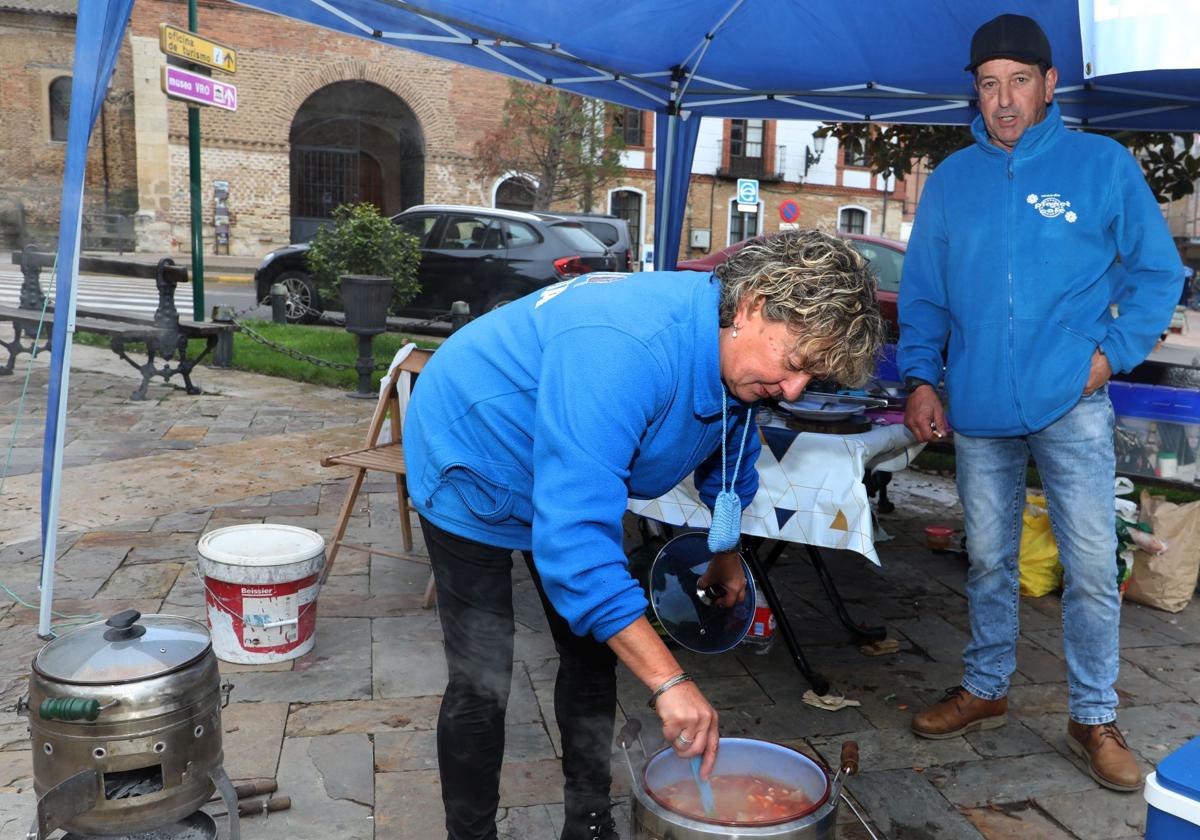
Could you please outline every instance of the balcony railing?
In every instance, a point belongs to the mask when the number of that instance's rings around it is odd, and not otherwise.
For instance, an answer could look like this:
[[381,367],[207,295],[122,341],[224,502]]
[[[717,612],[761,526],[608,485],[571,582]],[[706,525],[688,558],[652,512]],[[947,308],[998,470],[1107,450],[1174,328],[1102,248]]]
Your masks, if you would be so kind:
[[[717,147],[717,157],[719,164],[716,173],[718,177],[733,179],[742,178],[752,178],[767,181],[778,181],[784,179],[786,156],[786,146],[778,145],[774,147],[775,155],[769,169],[763,153],[763,146],[759,143],[738,143],[727,156],[719,140]],[[735,149],[738,153],[732,153]]]

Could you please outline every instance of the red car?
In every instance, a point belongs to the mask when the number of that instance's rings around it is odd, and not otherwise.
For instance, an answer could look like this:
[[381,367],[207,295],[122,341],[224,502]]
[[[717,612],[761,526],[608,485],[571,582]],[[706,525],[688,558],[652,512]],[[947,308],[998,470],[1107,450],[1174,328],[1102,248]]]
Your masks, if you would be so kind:
[[[888,341],[894,343],[898,334],[897,299],[906,247],[905,243],[873,236],[840,232],[836,235],[848,241],[850,245],[868,260],[877,277],[877,297],[882,315],[889,325]],[[748,238],[702,258],[682,261],[677,264],[678,270],[710,271],[750,241]]]

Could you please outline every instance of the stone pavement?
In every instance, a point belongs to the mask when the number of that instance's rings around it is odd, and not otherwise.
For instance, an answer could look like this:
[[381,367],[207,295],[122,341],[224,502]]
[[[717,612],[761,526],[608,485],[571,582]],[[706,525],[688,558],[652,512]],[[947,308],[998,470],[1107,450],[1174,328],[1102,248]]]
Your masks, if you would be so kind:
[[[950,480],[909,471],[896,476],[890,488],[896,511],[882,519],[893,540],[880,544],[881,569],[854,555],[827,551],[830,566],[856,618],[886,624],[899,652],[870,657],[849,642],[801,551],[787,552],[772,575],[813,666],[862,706],[828,713],[799,702],[807,687],[779,643],[764,656],[744,647],[720,656],[679,655],[721,713],[722,733],[774,739],[834,761],[844,739],[860,743],[863,769],[848,788],[880,838],[1093,840],[1140,837],[1146,809],[1140,795],[1120,795],[1097,787],[1065,745],[1066,689],[1057,596],[1022,600],[1022,642],[1006,728],[948,741],[921,741],[907,731],[911,712],[957,682],[966,629],[963,562],[955,555],[928,552],[920,530],[925,524],[961,524]],[[104,349],[77,347],[72,383],[55,608],[66,616],[107,615],[129,606],[203,619],[203,587],[196,570],[196,541],[205,530],[239,523],[280,522],[330,535],[346,485],[345,473],[319,468],[318,455],[357,444],[372,406],[326,389],[239,373],[201,368],[196,378],[210,393],[194,397],[156,382],[146,403],[128,402],[134,374]],[[434,727],[445,674],[436,615],[419,605],[429,571],[420,546],[404,560],[344,551],[320,597],[315,651],[302,659],[270,666],[221,666],[236,687],[223,717],[226,767],[235,780],[275,778],[292,809],[241,821],[246,840],[381,840],[444,837],[436,765]],[[515,588],[518,630],[502,794],[501,837],[556,840],[561,823],[560,747],[553,712],[554,652],[531,581],[520,575]],[[1200,605],[1174,616],[1127,603],[1122,616],[1121,724],[1146,769],[1200,730]],[[0,435],[12,442],[7,479],[0,493],[0,582],[29,603],[35,601],[39,568],[37,486],[47,370],[35,363],[18,430],[14,427],[24,374],[0,381]],[[34,813],[28,729],[11,709],[23,693],[31,656],[39,649],[35,613],[0,594],[0,840],[21,838]],[[358,543],[399,546],[394,487],[384,480],[368,484],[349,534]],[[643,687],[621,672],[620,710],[647,723],[648,747],[658,741]],[[614,754],[614,787],[623,835],[627,836],[629,776],[619,751]],[[842,807],[838,837],[851,840],[869,836]]]

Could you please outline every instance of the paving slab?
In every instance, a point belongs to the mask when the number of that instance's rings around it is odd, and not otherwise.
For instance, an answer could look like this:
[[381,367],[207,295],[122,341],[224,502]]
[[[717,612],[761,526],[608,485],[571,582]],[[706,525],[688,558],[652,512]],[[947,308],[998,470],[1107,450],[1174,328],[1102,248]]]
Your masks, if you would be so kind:
[[[1058,825],[1035,806],[1022,803],[1018,805],[1005,805],[966,809],[962,813],[987,840],[1067,840],[1077,840],[1076,836]],[[1106,835],[1087,835],[1096,840]]]
[[928,769],[924,775],[948,800],[961,807],[979,807],[994,804],[1025,801],[1031,798],[1062,793],[1072,793],[1095,789],[1097,784],[1078,770],[1061,756],[1053,752],[1038,755],[997,758],[983,761],[946,765]]
[[[293,803],[288,810],[243,821],[243,838],[255,840],[374,840],[376,820],[371,804],[357,801],[354,796],[375,798],[374,783],[368,785],[370,794],[363,789],[364,782],[372,773],[373,760],[370,741],[365,734],[306,738],[288,738],[284,740],[279,765],[279,795],[288,795]],[[380,838],[429,836],[399,833],[381,834]]]
[[1122,793],[1100,788],[1071,795],[1039,796],[1036,804],[1056,821],[1080,838],[1092,838],[1141,836],[1145,830],[1146,804],[1141,792]]
[[285,732],[287,737],[311,737],[344,733],[372,733],[435,729],[441,702],[440,696],[383,700],[341,701],[294,704],[291,708]]
[[842,743],[851,740],[858,743],[860,752],[860,768],[873,770],[914,769],[919,770],[948,763],[977,761],[981,757],[964,738],[933,740],[921,738],[906,729],[869,729],[832,736],[812,738],[812,744],[824,756],[838,757]]
[[233,780],[275,779],[288,711],[288,703],[252,702],[232,702],[221,712],[222,742],[225,757],[224,766],[227,773]]
[[1131,649],[1122,648],[1122,658],[1137,665],[1151,677],[1183,692],[1192,699],[1200,698],[1200,645],[1177,645]]
[[436,770],[416,770],[405,772],[385,772],[376,775],[375,791],[378,804],[375,810],[376,833],[381,840],[395,838],[435,838],[445,836],[445,813],[441,798],[440,780]]
[[1053,751],[1054,747],[1029,728],[1015,715],[1010,714],[1007,723],[1000,728],[966,734],[964,738],[979,755],[985,758],[995,758],[1034,755]]
[[910,770],[865,771],[850,777],[847,782],[847,787],[870,815],[885,837],[897,840],[978,840],[983,837],[923,775]]

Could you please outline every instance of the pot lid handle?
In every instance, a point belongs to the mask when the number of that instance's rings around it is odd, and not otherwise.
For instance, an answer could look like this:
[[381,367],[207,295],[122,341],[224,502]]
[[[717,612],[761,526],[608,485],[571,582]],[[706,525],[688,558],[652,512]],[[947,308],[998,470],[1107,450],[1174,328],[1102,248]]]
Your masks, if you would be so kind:
[[136,623],[141,617],[141,613],[134,609],[128,609],[117,613],[110,617],[105,623],[110,629],[104,632],[104,639],[108,641],[128,641],[139,637],[145,634],[147,628]]

